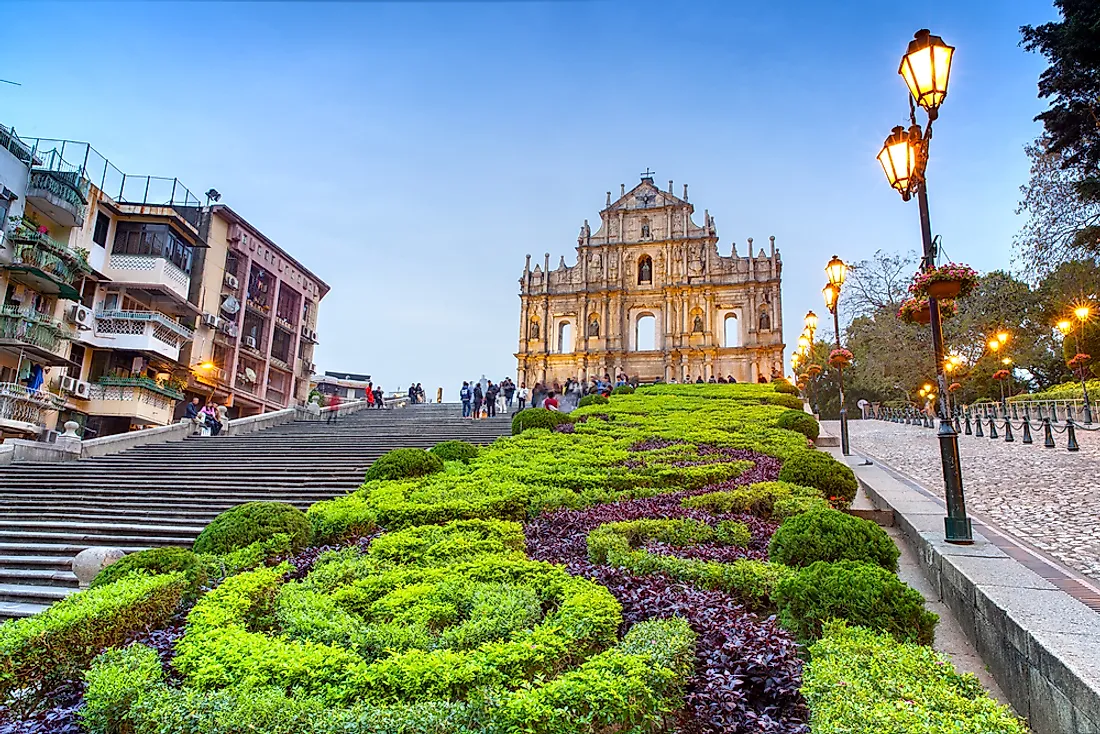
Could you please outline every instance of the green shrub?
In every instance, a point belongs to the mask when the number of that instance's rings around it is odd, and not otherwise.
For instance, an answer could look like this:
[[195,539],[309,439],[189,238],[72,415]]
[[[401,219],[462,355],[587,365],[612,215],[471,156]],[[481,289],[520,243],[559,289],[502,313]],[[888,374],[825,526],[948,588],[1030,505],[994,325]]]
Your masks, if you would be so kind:
[[684,499],[682,505],[689,508],[704,509],[717,514],[736,513],[749,513],[765,519],[781,519],[815,509],[826,509],[831,507],[818,490],[786,482],[775,481],[758,483],[729,490],[698,495]]
[[751,531],[745,523],[734,521],[722,521],[717,527],[715,533],[715,539],[724,544],[745,548],[751,543]]
[[400,448],[389,451],[374,461],[365,474],[365,481],[413,478],[429,475],[443,470],[443,459],[422,449],[414,448]]
[[615,387],[611,392],[612,395],[630,395],[635,393],[635,388],[630,385],[621,385]]
[[815,450],[801,452],[789,458],[783,463],[778,480],[819,489],[831,502],[841,507],[847,507],[855,497],[858,487],[858,483],[851,468],[824,452]]
[[559,411],[553,411],[543,408],[528,408],[516,413],[512,420],[512,435],[518,435],[527,429],[542,428],[552,430],[559,425],[572,422],[570,416]]
[[578,407],[586,407],[590,405],[605,405],[610,401],[602,395],[595,393],[583,396],[578,404]]
[[817,420],[811,415],[802,410],[788,410],[779,416],[776,422],[776,427],[796,431],[804,435],[811,440],[815,440],[819,437],[820,428]]
[[314,542],[319,545],[339,543],[369,534],[378,528],[378,513],[369,501],[366,492],[355,492],[335,499],[316,502],[307,509],[307,517],[311,522]]
[[155,575],[176,572],[184,572],[192,595],[207,581],[207,570],[199,556],[187,549],[175,547],[161,547],[131,553],[100,571],[90,584],[91,589],[112,583],[130,574]]
[[122,734],[133,730],[134,720],[132,709],[142,697],[150,694],[165,679],[162,665],[156,650],[145,645],[136,644],[120,649],[111,649],[98,656],[84,676],[86,687],[83,707],[79,713],[85,727],[94,734]]
[[285,533],[276,533],[266,540],[258,541],[238,550],[223,554],[198,554],[210,586],[216,585],[226,578],[262,566],[279,557],[284,557],[292,551],[292,537]]
[[818,561],[850,560],[876,564],[892,571],[897,571],[899,550],[885,531],[873,522],[831,509],[802,513],[785,520],[772,537],[769,548],[769,560],[791,566],[804,567]]
[[290,537],[292,550],[299,550],[310,542],[313,528],[303,512],[289,504],[277,502],[249,502],[230,509],[218,515],[200,534],[194,544],[194,552],[221,554],[239,550],[259,541],[267,540],[276,533],[284,533]]
[[34,616],[0,624],[0,701],[20,688],[36,688],[72,678],[103,649],[121,644],[133,632],[161,625],[176,612],[187,585],[183,572],[156,576],[128,576],[111,584],[74,594]]
[[938,616],[924,609],[924,601],[919,593],[902,582],[891,572],[877,565],[849,561],[827,562],[819,561],[781,580],[776,588],[774,598],[780,611],[780,622],[800,640],[807,641],[820,638],[825,623],[837,619],[878,631],[886,632],[903,642],[931,644]]
[[429,452],[443,461],[460,461],[468,464],[472,459],[477,457],[479,451],[478,447],[470,443],[459,440],[452,440],[439,443],[429,449]]
[[780,392],[765,396],[763,400],[764,404],[780,406],[794,410],[803,410],[803,404],[801,399],[794,395],[787,394]]
[[853,732],[890,732],[894,734],[1027,734],[1028,728],[1014,716],[1009,708],[991,698],[972,674],[956,672],[947,659],[925,646],[899,643],[891,636],[839,623],[826,626],[824,637],[810,648],[810,662],[804,667],[802,691],[810,708],[810,725],[814,734],[849,734]]
[[772,381],[772,386],[775,392],[797,396],[800,394],[800,390],[785,379],[777,379]]

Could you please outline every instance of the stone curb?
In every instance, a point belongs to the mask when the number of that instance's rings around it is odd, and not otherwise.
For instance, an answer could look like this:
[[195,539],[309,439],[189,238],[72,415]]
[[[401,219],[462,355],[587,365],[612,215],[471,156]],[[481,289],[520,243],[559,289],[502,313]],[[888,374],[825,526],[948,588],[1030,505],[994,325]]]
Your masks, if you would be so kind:
[[[861,456],[846,459],[874,504],[890,509],[931,583],[951,610],[1016,711],[1026,719],[1035,734],[1100,734],[1100,616],[1002,551],[982,535],[975,533],[975,544],[965,547],[944,542],[943,504],[895,478],[878,465],[860,466]],[[846,460],[835,451],[836,458]]]

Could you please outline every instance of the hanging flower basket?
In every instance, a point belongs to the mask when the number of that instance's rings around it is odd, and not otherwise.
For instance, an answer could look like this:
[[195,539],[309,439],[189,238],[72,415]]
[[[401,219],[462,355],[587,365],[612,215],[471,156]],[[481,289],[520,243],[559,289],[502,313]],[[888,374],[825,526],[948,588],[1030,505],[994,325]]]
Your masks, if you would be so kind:
[[818,376],[822,371],[822,366],[815,364],[811,364],[806,368],[805,374],[812,378]]
[[948,387],[948,391],[952,393],[956,392],[962,387],[960,383],[954,382],[956,383],[951,383]]
[[1090,354],[1078,353],[1067,362],[1067,366],[1071,369],[1075,370],[1084,367],[1091,359]]
[[840,348],[832,350],[829,355],[829,364],[834,367],[847,367],[851,362],[853,358],[853,354],[847,349]]
[[978,272],[966,265],[950,263],[925,271],[918,272],[909,288],[909,292],[916,298],[929,297],[939,299],[950,299],[969,296],[979,283]]
[[1009,378],[1010,374],[1009,370],[1002,369],[995,372],[992,377],[996,380],[1004,380]]
[[[931,312],[928,298],[909,298],[901,304],[897,316],[903,323],[926,325],[931,322]],[[957,304],[953,299],[937,300],[937,302],[941,319],[947,319],[957,314]]]

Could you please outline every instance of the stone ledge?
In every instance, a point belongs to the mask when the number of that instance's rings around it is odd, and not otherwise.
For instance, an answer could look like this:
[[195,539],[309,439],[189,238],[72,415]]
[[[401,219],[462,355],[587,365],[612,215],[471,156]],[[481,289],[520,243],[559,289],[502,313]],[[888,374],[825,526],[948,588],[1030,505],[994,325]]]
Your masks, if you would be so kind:
[[878,466],[862,466],[850,456],[848,461],[874,504],[890,509],[934,587],[957,618],[1017,712],[1026,718],[1035,734],[1100,734],[1100,616],[1003,552],[977,532],[973,546],[950,545],[943,540],[944,505],[899,481]]

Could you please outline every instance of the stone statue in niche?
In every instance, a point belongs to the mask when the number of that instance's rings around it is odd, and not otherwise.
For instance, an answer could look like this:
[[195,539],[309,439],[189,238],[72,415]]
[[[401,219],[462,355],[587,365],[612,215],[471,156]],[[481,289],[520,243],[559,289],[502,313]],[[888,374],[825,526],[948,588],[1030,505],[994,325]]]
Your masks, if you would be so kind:
[[770,331],[770,316],[767,307],[762,307],[759,318],[759,330],[764,331]]
[[639,282],[643,283],[652,282],[652,267],[651,260],[647,257],[642,260],[639,269]]
[[608,268],[609,276],[613,278],[617,276],[618,262],[618,254],[613,252],[608,255]]
[[648,218],[643,218],[641,226],[641,239],[649,239],[651,235],[650,223]]
[[704,330],[703,321],[700,315],[697,314],[694,318],[692,333],[703,333]]
[[597,252],[591,252],[589,255],[589,261],[592,266],[597,269],[601,268],[603,263],[601,253]]
[[704,270],[704,251],[701,244],[697,249],[692,247],[689,251],[689,274],[693,276],[702,275]]
[[599,337],[599,319],[594,318],[589,321],[588,336],[591,337]]
[[536,340],[540,338],[540,334],[539,323],[537,319],[531,319],[529,324],[528,335],[528,339]]

